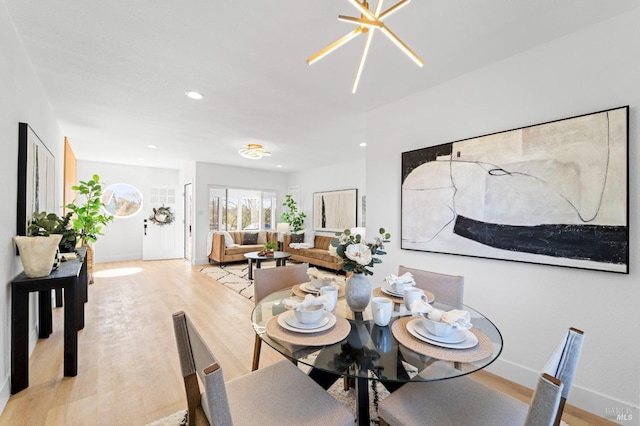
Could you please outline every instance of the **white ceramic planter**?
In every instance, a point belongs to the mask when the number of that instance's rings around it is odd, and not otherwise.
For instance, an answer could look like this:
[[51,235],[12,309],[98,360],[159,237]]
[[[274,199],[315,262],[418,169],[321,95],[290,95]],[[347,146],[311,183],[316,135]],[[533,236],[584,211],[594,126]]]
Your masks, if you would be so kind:
[[31,278],[35,278],[47,276],[51,273],[54,261],[56,251],[63,235],[59,234],[54,234],[46,237],[38,236],[39,237],[17,236],[13,237],[15,243],[18,247],[25,274]]

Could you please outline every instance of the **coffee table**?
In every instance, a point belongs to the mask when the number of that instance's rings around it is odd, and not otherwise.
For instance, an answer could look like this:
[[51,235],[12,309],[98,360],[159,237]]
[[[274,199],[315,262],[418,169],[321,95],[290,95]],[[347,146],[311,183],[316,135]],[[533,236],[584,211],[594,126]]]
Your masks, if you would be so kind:
[[246,253],[245,252],[244,257],[248,259],[248,279],[253,281],[253,265],[255,264],[257,268],[261,268],[261,262],[275,260],[276,262],[276,267],[284,266],[286,265],[286,261],[291,255],[290,253],[281,251],[275,251],[273,256],[260,256],[258,251]]

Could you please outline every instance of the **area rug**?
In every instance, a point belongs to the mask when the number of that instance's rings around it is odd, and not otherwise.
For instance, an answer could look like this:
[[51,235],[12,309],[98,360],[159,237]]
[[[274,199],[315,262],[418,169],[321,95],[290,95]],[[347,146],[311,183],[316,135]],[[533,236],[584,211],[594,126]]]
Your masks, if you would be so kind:
[[[230,264],[223,267],[215,266],[207,266],[200,269],[200,272],[250,300],[254,300],[254,295],[253,282],[248,279],[248,267],[247,263],[240,263],[236,264]],[[275,265],[270,265],[266,263],[260,266],[263,268],[274,267]]]
[[[254,300],[254,293],[253,282],[248,279],[248,264],[242,263],[229,264],[222,267],[216,266],[205,266],[200,269],[200,272],[250,300]],[[261,264],[261,268],[270,268],[275,267],[275,262],[266,262]],[[323,274],[330,275],[330,272],[322,271]],[[294,261],[290,261],[286,264],[293,263],[297,263]]]

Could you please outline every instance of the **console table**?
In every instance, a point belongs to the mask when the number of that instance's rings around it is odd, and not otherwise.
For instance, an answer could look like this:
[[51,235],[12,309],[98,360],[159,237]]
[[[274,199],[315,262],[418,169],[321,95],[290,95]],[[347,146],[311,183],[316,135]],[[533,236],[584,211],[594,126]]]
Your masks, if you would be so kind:
[[29,355],[28,351],[29,333],[29,293],[38,291],[39,334],[39,338],[48,338],[52,332],[51,290],[64,290],[64,376],[77,376],[77,331],[84,328],[84,304],[87,300],[87,291],[88,277],[85,259],[86,253],[86,248],[78,248],[78,258],[62,262],[59,267],[48,276],[39,278],[29,278],[22,272],[12,281],[11,344],[11,393],[15,394],[29,386]]

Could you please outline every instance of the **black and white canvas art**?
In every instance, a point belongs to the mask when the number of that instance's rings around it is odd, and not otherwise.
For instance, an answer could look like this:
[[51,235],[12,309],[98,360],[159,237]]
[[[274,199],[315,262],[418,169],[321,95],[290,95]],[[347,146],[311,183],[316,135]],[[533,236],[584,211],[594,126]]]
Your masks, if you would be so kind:
[[455,254],[623,273],[628,273],[629,255],[628,210],[628,106],[402,153],[401,247],[405,249]]
[[313,218],[314,230],[320,231],[337,232],[341,232],[348,228],[352,228],[356,226],[357,220],[357,189],[349,189],[345,190],[340,190],[314,193],[313,198]]
[[55,198],[55,158],[53,154],[30,126],[26,123],[19,123],[18,177],[17,220],[16,235],[26,235],[28,226],[35,212],[57,213]]

